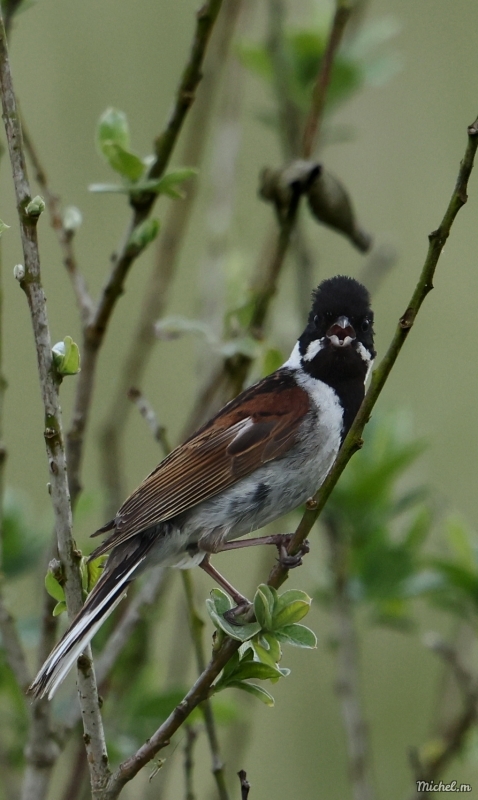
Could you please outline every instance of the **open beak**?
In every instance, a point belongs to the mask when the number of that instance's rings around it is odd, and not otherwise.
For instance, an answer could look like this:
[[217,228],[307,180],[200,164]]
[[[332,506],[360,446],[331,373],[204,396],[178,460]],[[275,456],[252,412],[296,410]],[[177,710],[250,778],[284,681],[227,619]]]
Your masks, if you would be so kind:
[[326,335],[332,345],[336,347],[348,347],[356,338],[355,331],[347,316],[340,316],[327,331]]

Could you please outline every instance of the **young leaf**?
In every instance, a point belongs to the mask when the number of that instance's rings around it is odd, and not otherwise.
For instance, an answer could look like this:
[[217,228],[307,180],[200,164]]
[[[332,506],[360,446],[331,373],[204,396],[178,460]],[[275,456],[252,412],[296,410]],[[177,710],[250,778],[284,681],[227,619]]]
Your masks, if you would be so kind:
[[250,639],[260,631],[260,623],[248,623],[241,625],[231,624],[222,615],[217,613],[214,602],[210,597],[206,601],[207,611],[215,627],[222,631],[232,638],[238,641],[244,642]]
[[262,629],[271,630],[272,628],[272,617],[274,606],[274,598],[268,586],[264,585],[260,585],[257,590],[254,599],[254,612],[257,620],[260,624]]
[[145,220],[136,227],[131,234],[129,239],[128,246],[137,247],[140,251],[145,249],[156,237],[160,229],[160,223],[158,219],[154,218],[150,218]]
[[45,586],[46,590],[50,596],[54,599],[58,601],[65,601],[65,595],[63,588],[54,576],[51,570],[48,571],[45,577]]
[[5,223],[0,219],[0,238],[4,232],[10,228],[10,226]]
[[155,182],[155,186],[153,190],[159,194],[164,194],[174,199],[184,199],[185,193],[178,187],[184,182],[197,174],[198,170],[188,167],[183,167],[166,174],[162,178]]
[[63,600],[56,604],[53,610],[52,615],[55,617],[59,615],[67,610],[66,602]]
[[275,701],[271,694],[264,689],[264,688],[257,685],[245,682],[237,681],[238,682],[233,682],[228,686],[243,690],[254,696],[269,707],[273,707]]
[[283,627],[275,633],[276,636],[279,641],[303,648],[315,649],[317,646],[317,638],[314,632],[307,627],[299,624],[292,624]]
[[57,371],[61,376],[76,375],[80,370],[80,354],[78,346],[70,336],[66,336],[63,341],[55,344],[52,349],[53,360]]
[[103,146],[107,143],[114,143],[127,150],[130,142],[128,121],[125,113],[119,110],[109,107],[103,114],[99,120],[97,128],[97,141],[100,151],[104,154]]
[[133,153],[125,149],[117,143],[111,141],[102,143],[102,150],[103,154],[113,169],[125,178],[133,183],[139,180],[145,171],[145,166],[142,160]]

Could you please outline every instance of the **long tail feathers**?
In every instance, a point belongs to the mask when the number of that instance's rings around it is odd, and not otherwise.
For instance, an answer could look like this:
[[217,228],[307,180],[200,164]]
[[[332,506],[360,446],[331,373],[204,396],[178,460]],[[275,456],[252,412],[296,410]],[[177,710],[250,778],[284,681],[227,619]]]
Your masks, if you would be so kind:
[[50,700],[73,665],[106,619],[114,610],[125,594],[126,589],[139,565],[144,559],[144,555],[142,559],[134,560],[133,566],[126,570],[114,570],[104,573],[89,596],[84,606],[74,619],[68,629],[60,640],[47,659],[27,692],[39,698],[44,697],[47,693]]

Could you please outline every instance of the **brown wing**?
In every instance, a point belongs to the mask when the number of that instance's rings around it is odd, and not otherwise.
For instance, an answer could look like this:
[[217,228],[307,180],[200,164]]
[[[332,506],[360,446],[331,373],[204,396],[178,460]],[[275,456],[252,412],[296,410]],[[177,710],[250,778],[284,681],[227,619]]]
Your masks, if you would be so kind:
[[263,464],[282,455],[295,443],[299,425],[309,408],[309,395],[297,385],[288,372],[278,372],[241,394],[200,430],[163,460],[124,503],[113,521],[96,532],[94,536],[109,530],[114,531],[94,553],[96,557],[145,529],[167,520],[222,491]]

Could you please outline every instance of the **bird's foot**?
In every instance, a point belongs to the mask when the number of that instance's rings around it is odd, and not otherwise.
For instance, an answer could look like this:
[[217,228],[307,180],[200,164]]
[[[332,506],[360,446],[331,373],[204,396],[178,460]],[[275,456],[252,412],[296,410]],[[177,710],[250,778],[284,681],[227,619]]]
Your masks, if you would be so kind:
[[288,553],[287,548],[293,537],[293,533],[289,535],[285,535],[282,540],[277,546],[279,555],[278,560],[280,566],[286,569],[292,569],[301,565],[302,565],[302,557],[311,551],[308,540],[304,540],[297,554],[292,555]]
[[240,619],[244,616],[249,612],[252,607],[252,605],[246,598],[242,598],[238,605],[230,609],[223,614],[224,619],[231,624],[237,626],[244,624],[248,620]]

